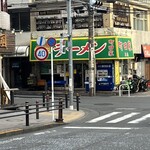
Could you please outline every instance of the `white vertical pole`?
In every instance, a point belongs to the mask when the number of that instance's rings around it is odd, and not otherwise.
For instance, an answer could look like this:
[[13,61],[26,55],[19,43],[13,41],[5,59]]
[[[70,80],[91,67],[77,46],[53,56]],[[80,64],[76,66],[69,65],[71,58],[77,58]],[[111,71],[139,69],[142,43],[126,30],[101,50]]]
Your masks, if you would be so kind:
[[51,92],[52,96],[51,94],[52,102],[52,121],[54,121],[54,109],[53,111],[54,107],[54,78],[53,65],[53,47],[49,47],[51,48]]
[[74,84],[73,69],[73,61],[72,46],[72,24],[71,9],[71,1],[73,0],[67,0],[67,14],[68,30],[68,42],[69,58],[69,91],[70,105],[70,109],[73,110],[73,100],[74,88]]

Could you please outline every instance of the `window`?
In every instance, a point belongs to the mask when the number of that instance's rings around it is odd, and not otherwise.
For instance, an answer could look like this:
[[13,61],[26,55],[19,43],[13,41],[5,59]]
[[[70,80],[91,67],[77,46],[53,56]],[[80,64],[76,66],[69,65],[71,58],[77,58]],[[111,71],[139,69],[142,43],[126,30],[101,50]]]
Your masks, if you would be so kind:
[[36,30],[38,31],[53,30],[62,30],[63,28],[63,26],[62,19],[56,18],[57,17],[54,17],[50,18],[44,18],[46,19],[40,18],[36,18]]
[[113,5],[113,13],[114,13],[113,15],[114,27],[121,28],[126,28],[130,29],[131,27],[130,14],[129,16],[130,12],[130,8],[127,4],[127,7],[125,4],[121,4],[115,3]]
[[24,30],[22,31],[30,31],[30,13],[28,12],[9,12],[11,21],[11,28],[17,30],[15,31],[19,30],[18,31]]
[[145,31],[149,30],[147,28],[147,12],[146,11],[134,9],[133,17],[134,27],[132,27],[136,30],[140,30]]

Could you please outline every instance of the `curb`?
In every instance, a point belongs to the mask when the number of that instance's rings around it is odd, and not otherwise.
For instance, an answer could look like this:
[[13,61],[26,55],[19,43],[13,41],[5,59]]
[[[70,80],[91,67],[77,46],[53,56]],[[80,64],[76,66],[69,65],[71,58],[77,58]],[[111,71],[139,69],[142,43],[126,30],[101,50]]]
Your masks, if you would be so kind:
[[65,125],[70,123],[81,118],[85,116],[85,112],[81,110],[80,112],[75,111],[75,112],[70,113],[69,115],[64,113],[64,120],[66,121],[62,122],[64,121],[60,122],[48,122],[50,123],[46,122],[48,123],[44,122],[43,124],[37,125],[33,125],[31,124],[30,126],[26,126],[14,128],[4,129],[0,131],[0,138],[5,137],[16,135],[23,134],[31,132],[45,129],[52,128],[59,126]]
[[31,126],[23,128],[9,129],[0,131],[0,138],[10,136],[16,135],[23,134],[31,132],[40,130],[45,129],[52,128],[63,125],[67,124],[68,123],[61,122],[59,123],[53,123],[49,124],[51,123],[47,124],[38,126]]

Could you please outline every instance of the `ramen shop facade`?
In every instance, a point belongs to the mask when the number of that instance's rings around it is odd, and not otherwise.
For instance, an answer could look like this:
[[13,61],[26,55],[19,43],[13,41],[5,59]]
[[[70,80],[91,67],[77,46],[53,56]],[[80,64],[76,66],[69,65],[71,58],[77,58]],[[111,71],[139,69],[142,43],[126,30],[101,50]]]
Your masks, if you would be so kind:
[[[130,37],[110,36],[103,36],[99,37],[95,37],[94,40],[95,67],[96,91],[103,90],[113,90],[115,85],[119,84],[123,76],[128,76],[132,74],[133,68],[133,63],[134,55],[132,45],[132,40]],[[37,45],[36,39],[32,39],[30,45],[30,61],[32,65],[32,74],[36,75],[37,80],[45,80],[48,84],[51,80],[51,50],[53,50],[54,71],[54,81],[66,81],[66,88],[69,83],[69,52],[67,48],[67,40],[63,52],[60,51],[60,39],[56,39],[56,43],[54,47],[50,48],[48,44],[41,46]],[[81,37],[83,38],[77,37],[79,38],[73,38],[73,44],[72,48],[73,62],[74,86],[76,88],[85,88],[85,82],[88,82],[89,76],[88,66],[89,60],[88,37]]]

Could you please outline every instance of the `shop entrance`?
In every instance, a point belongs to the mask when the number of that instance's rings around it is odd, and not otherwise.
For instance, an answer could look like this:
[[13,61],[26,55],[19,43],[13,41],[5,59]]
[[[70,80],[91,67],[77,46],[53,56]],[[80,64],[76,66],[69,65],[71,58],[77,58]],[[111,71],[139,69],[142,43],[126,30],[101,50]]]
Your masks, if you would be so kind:
[[81,88],[82,86],[82,64],[75,64],[74,69],[74,88]]
[[85,62],[81,62],[83,63],[74,63],[74,88],[84,88],[85,76],[85,70],[88,70],[88,64]]
[[11,61],[11,69],[12,67],[11,76],[11,85],[12,87],[27,88],[27,78],[29,75],[31,70],[30,65],[31,67],[29,60],[28,62],[28,58],[24,57],[26,58],[19,58],[14,60],[13,58]]

